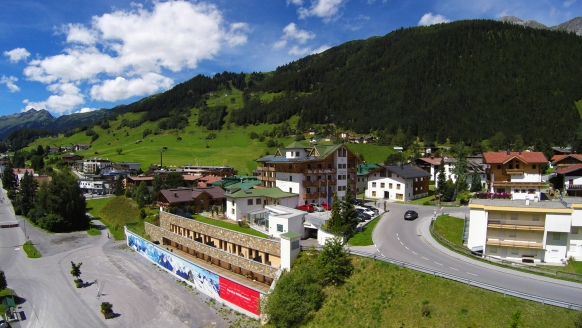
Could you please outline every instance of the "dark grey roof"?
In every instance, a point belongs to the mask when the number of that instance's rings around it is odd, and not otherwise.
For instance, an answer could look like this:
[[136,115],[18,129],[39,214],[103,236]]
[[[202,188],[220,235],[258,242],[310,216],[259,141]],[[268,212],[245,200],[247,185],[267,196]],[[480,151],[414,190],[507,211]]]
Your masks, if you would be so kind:
[[[413,166],[409,164],[401,165],[388,165],[384,167],[394,173],[406,179],[412,178],[425,177],[431,177],[430,173],[423,170],[416,166]],[[379,170],[382,168],[378,169]]]

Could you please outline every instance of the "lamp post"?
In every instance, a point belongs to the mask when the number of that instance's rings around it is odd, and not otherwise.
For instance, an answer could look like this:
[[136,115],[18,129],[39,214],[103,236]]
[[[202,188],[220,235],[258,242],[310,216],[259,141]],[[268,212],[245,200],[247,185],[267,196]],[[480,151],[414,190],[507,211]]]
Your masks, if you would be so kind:
[[162,153],[166,150],[164,149],[159,149],[158,151],[160,154],[160,168],[164,167],[163,166],[162,157]]

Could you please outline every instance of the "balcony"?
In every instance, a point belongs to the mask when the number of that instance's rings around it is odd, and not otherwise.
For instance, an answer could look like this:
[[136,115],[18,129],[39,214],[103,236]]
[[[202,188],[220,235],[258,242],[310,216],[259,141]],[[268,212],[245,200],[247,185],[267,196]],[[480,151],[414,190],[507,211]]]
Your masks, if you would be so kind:
[[257,171],[266,172],[274,172],[275,170],[275,168],[273,167],[259,166],[258,168],[257,166]]
[[572,184],[568,185],[567,184],[567,189],[570,190],[582,190],[582,185]]
[[488,221],[488,228],[505,229],[515,230],[538,231],[545,231],[544,222],[538,221],[512,220],[514,221]]
[[336,169],[334,168],[320,168],[316,169],[304,169],[304,172],[302,172],[306,175],[311,174],[334,174],[336,173]]
[[274,177],[258,176],[258,180],[263,181],[275,182],[276,180],[276,178]]
[[504,174],[511,175],[520,175],[524,174],[524,170],[522,169],[517,169],[519,168],[513,169],[509,169],[509,168],[504,170]]
[[541,242],[531,241],[523,241],[511,240],[491,239],[487,239],[487,240],[486,244],[491,246],[510,247],[522,248],[535,249],[542,249],[542,244]]
[[303,187],[314,187],[332,185],[336,185],[338,181],[334,180],[325,180],[321,179],[323,180],[304,180],[302,183]]
[[302,194],[302,198],[303,200],[314,199],[324,198],[327,196],[327,192],[313,192],[311,193],[306,193]]
[[356,173],[356,168],[348,168],[347,171],[349,173]]

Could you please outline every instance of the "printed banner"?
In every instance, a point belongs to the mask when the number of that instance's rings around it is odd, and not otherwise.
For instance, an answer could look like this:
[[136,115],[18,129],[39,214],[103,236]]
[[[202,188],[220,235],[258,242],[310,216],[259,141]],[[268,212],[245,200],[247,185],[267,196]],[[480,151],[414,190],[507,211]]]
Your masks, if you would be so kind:
[[259,307],[260,293],[256,291],[239,284],[220,276],[219,280],[220,282],[220,297],[225,300],[239,307],[257,315],[260,315]]
[[148,242],[126,230],[128,246],[132,249],[180,277],[194,284],[199,289],[205,292],[211,297],[216,298],[220,297],[219,288],[220,290],[218,275],[214,273],[199,267],[180,258]]

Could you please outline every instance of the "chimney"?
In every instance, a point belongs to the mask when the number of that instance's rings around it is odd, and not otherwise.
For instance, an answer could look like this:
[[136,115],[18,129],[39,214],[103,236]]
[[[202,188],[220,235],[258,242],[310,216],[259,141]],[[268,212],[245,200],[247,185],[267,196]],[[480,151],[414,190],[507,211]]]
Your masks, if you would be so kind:
[[522,155],[522,150],[520,148],[519,152],[519,155]]
[[530,201],[528,196],[526,196],[525,203],[526,206],[529,206],[530,205]]
[[510,149],[507,149],[507,150],[506,154],[509,155],[510,155],[511,152]]
[[174,197],[176,197],[177,199],[178,195],[177,197],[177,192],[174,192]]

